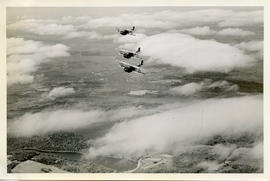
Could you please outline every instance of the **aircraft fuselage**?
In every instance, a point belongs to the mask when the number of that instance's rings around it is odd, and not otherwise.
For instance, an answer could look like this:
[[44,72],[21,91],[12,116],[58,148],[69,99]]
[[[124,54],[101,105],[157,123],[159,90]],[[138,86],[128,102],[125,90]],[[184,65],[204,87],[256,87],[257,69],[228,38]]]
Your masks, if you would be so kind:
[[136,54],[129,52],[128,53],[124,53],[123,56],[123,57],[128,59],[134,56]]
[[126,35],[130,33],[130,31],[128,30],[123,30],[119,32],[121,35]]
[[124,71],[128,73],[130,73],[136,70],[134,67],[124,67]]

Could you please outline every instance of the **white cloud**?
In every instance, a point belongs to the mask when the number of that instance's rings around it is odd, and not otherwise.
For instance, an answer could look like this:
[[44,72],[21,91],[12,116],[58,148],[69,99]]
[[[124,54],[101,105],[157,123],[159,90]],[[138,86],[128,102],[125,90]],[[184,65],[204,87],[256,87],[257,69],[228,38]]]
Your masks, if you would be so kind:
[[61,87],[57,87],[55,88],[54,88],[48,93],[47,98],[54,99],[60,97],[64,97],[75,93],[75,90],[72,88]]
[[188,105],[160,113],[123,122],[117,124],[104,136],[94,140],[94,144],[89,150],[88,156],[107,155],[119,155],[138,156],[148,151],[167,152],[180,150],[187,145],[194,144],[200,140],[210,138],[217,134],[227,136],[238,136],[247,133],[253,134],[262,133],[263,119],[263,111],[262,96],[248,96],[244,97],[221,99],[211,99]]
[[70,39],[84,37],[88,36],[88,32],[84,31],[72,31],[74,32],[70,32],[63,37],[66,39]]
[[240,157],[244,155],[248,155],[247,159],[248,158],[251,159],[255,158],[256,159],[261,159],[263,154],[263,143],[261,142],[257,142],[253,144],[253,147],[249,148],[241,148],[237,149],[232,153],[228,159],[230,160],[234,160],[240,156]]
[[197,83],[191,82],[193,83],[189,83],[182,86],[175,87],[170,89],[170,92],[173,94],[180,95],[189,96],[194,94],[203,89],[203,83]]
[[141,96],[147,94],[153,94],[157,93],[157,91],[143,90],[137,90],[135,91],[131,91],[127,94],[130,95]]
[[22,20],[9,25],[8,24],[8,29],[13,30],[17,30],[17,29],[33,33],[40,35],[59,35],[64,37],[62,38],[69,39],[83,37],[90,39],[99,39],[97,40],[104,39],[111,39],[115,38],[115,35],[103,35],[95,31],[83,31],[79,30],[77,25],[69,24],[61,24],[63,19],[64,22],[69,22],[76,24],[81,21],[79,17],[75,18],[69,17],[63,17],[61,21],[59,22],[56,20],[45,20],[39,19],[41,20],[34,19],[26,20]]
[[99,33],[95,31],[89,31],[91,32],[85,31],[72,31],[74,32],[70,32],[65,35],[64,36],[65,39],[70,39],[77,38],[81,37],[86,38],[90,40],[92,39],[99,40],[114,39],[118,37],[116,34],[112,34],[104,35]]
[[[244,26],[248,24],[259,24],[263,22],[263,12],[262,10],[254,11],[237,11],[221,9],[215,8],[217,9],[204,9],[200,10],[184,11],[171,11],[171,10],[159,12],[155,13],[155,17],[162,19],[168,19],[175,22],[179,22],[181,25],[185,26],[199,24],[209,24],[218,23],[220,27],[221,26]],[[249,17],[253,17],[252,19]]]
[[255,35],[255,33],[250,31],[243,30],[238,28],[226,28],[228,29],[219,30],[221,31],[217,32],[217,35],[228,36],[242,36]]
[[240,12],[236,12],[225,18],[223,21],[219,22],[219,26],[224,27],[234,27],[249,26],[261,24],[263,23],[263,11],[261,10],[257,10],[259,11],[252,11],[248,12],[242,11]]
[[45,110],[40,112],[34,113],[27,113],[22,116],[8,122],[8,134],[12,136],[26,136],[41,135],[61,131],[71,131],[79,129],[84,129],[91,126],[95,123],[109,122],[115,122],[132,119],[148,115],[151,115],[155,113],[165,111],[177,107],[183,103],[179,103],[177,104],[172,104],[159,106],[155,108],[146,108],[142,105],[135,107],[131,107],[121,108],[114,110],[107,111],[101,110],[91,110],[85,111],[77,109],[69,109],[49,110]]
[[149,13],[142,13],[138,14],[132,13],[128,13],[130,14],[122,14],[118,16],[112,17],[107,16],[103,17],[90,19],[88,22],[80,26],[80,28],[87,29],[93,29],[103,27],[130,27],[134,26],[148,28],[160,28],[165,29],[176,26],[175,22],[168,21],[165,19],[159,19],[154,17]]
[[209,92],[211,88],[220,88],[221,91],[228,92],[237,92],[239,89],[238,85],[232,84],[224,80],[222,81],[218,81],[212,82],[209,80],[205,80],[203,81],[198,83],[194,82],[189,83],[169,89],[169,93],[173,95],[188,96],[192,96],[202,91],[205,91]]
[[262,158],[263,152],[263,142],[257,142],[259,143],[255,143],[253,147],[249,150],[248,154],[249,154],[251,158],[255,158],[259,159]]
[[228,81],[223,80],[222,81],[218,81],[212,82],[211,83],[206,81],[203,82],[204,86],[204,88],[208,89],[215,88],[220,88],[224,91],[230,92],[229,91],[235,92],[239,90],[239,86],[235,84],[227,82]]
[[23,19],[12,24],[8,24],[7,28],[11,30],[22,30],[42,35],[46,34],[53,35],[64,35],[68,33],[71,33],[73,37],[77,37],[77,32],[88,29],[94,29],[106,27],[129,27],[136,26],[139,33],[141,33],[140,28],[156,28],[168,30],[174,28],[180,27],[203,26],[203,27],[192,28],[191,30],[186,29],[185,31],[194,34],[210,34],[214,32],[207,28],[207,25],[217,24],[222,27],[230,27],[253,26],[262,25],[263,21],[263,10],[249,11],[251,10],[241,11],[237,10],[237,11],[221,9],[215,8],[217,9],[205,9],[186,11],[167,10],[144,13],[143,12],[137,13],[127,13],[116,16],[105,16],[94,18],[96,17],[84,16],[76,17],[66,16],[59,19],[51,20],[53,19]]
[[[95,123],[100,122],[114,121],[125,120],[140,116],[149,114],[157,110],[148,110],[139,108],[131,107],[130,107],[109,111],[96,110],[84,111],[76,109],[72,109],[66,110],[62,109],[51,111],[44,111],[36,113],[27,113],[20,117],[10,121],[8,124],[8,134],[14,136],[28,136],[39,135],[61,131],[70,131],[78,129],[82,129],[87,127],[91,127]],[[59,90],[52,94],[59,96]],[[169,109],[165,106],[166,107],[159,108],[159,110]]]
[[56,24],[57,20],[53,20],[37,19],[28,19],[24,20],[20,20],[20,21],[7,25],[8,29],[13,30],[21,30],[25,31],[30,32],[41,35],[63,35],[67,33],[75,31],[75,27],[72,25],[70,25]]
[[252,52],[251,56],[252,55],[255,58],[259,60],[263,60],[263,41],[250,41],[248,42],[243,42],[239,44],[236,44],[235,47],[236,47],[247,52],[248,53]]
[[187,29],[182,29],[178,31],[184,33],[185,33],[193,35],[212,35],[216,33],[216,31],[210,29],[210,27],[206,26],[202,26],[204,27],[195,27]]
[[70,55],[66,52],[70,49],[68,47],[62,44],[51,45],[47,45],[40,41],[26,40],[25,40],[22,38],[8,38],[7,41],[7,54],[10,55],[18,55],[20,54],[25,56],[32,55],[42,55],[46,57],[53,57],[66,56]]
[[36,33],[40,35],[62,35],[76,30],[74,28],[72,25],[67,25],[51,24],[42,25],[44,24],[40,25],[39,25],[34,29],[29,30],[34,33]]
[[235,45],[236,47],[244,50],[251,51],[262,51],[263,49],[263,41],[250,41],[246,42],[242,42],[239,44]]
[[146,38],[147,36],[144,34],[137,34],[133,36],[116,36],[114,40],[115,42],[120,43],[137,43]]
[[147,37],[147,35],[143,34],[137,34],[134,36],[122,36],[116,35],[113,40],[116,43],[123,43],[118,47],[121,49],[134,50],[138,48],[138,43]]
[[60,23],[67,24],[69,24],[80,25],[80,24],[88,22],[90,19],[94,19],[90,16],[63,16],[60,21]]
[[178,33],[183,33],[193,35],[211,35],[228,36],[242,36],[242,37],[251,35],[255,35],[255,33],[250,31],[248,31],[238,28],[231,28],[223,29],[219,31],[213,30],[209,27],[208,26],[205,26],[201,27],[196,27],[185,29],[175,30],[171,30],[167,32]]
[[204,10],[181,11],[166,10],[150,13],[132,13],[124,14],[114,17],[109,17],[109,16],[98,18],[94,18],[90,19],[87,23],[82,25],[81,28],[88,29],[98,28],[103,27],[126,27],[136,26],[142,28],[154,28],[169,29],[174,28],[178,26],[182,26],[204,25],[209,24],[218,23],[218,25],[223,27],[228,26],[236,26],[257,25],[263,23],[263,11],[238,11],[219,9],[202,9]]
[[89,125],[93,124],[93,123],[98,121],[97,117],[101,116],[102,112],[100,111],[95,111],[85,112],[77,110],[56,110],[58,111],[47,112],[33,113],[28,113],[21,117],[16,120],[16,121],[9,123],[8,128],[8,134],[12,135],[21,136],[26,136],[39,135],[57,131],[66,130],[71,130],[83,127]]
[[125,43],[123,44],[122,44],[118,47],[121,49],[133,50],[137,48],[137,43]]
[[39,47],[43,46],[42,45],[42,43],[38,41],[26,40],[25,40],[22,38],[8,38],[7,41],[7,55],[16,54],[28,54],[33,53],[37,51],[38,51]]
[[237,147],[237,145],[233,144],[216,144],[215,146],[214,144],[213,150],[216,154],[217,152],[219,156],[218,159],[219,160],[225,160],[229,157],[233,150],[235,150]]
[[198,162],[197,167],[201,167],[206,169],[210,172],[216,171],[220,166],[220,164],[216,161],[204,161],[199,163]]
[[164,33],[162,34],[150,36],[142,40],[139,44],[142,50],[142,55],[149,56],[153,59],[157,60],[162,63],[170,64],[174,66],[184,67],[188,72],[203,71],[210,71],[227,72],[235,68],[248,66],[252,64],[254,60],[253,58],[245,54],[240,50],[234,47],[227,44],[221,43],[211,40],[200,40],[188,35],[176,33]]
[[46,61],[50,60],[51,58],[69,56],[68,50],[70,48],[62,44],[51,45],[47,45],[39,41],[25,40],[22,38],[8,38],[7,41],[7,70],[8,78],[7,76],[8,82],[7,80],[8,85],[19,83],[31,83],[34,78],[32,73],[37,70],[39,64]]
[[257,141],[251,146],[253,147],[242,147],[235,149],[232,153],[227,159],[228,160],[234,162],[234,160],[237,164],[244,165],[251,165],[254,167],[258,167],[259,169],[259,170],[263,171],[263,144],[262,139],[261,141]]

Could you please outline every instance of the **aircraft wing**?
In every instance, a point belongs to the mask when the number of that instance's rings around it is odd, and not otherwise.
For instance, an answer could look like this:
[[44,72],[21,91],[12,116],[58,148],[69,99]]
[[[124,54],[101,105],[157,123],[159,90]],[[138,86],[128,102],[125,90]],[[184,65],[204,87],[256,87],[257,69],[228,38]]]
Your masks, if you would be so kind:
[[136,52],[131,50],[121,49],[119,51],[121,54],[126,53],[131,53],[136,54]]
[[[133,65],[126,62],[120,61],[119,62],[120,66],[124,67],[128,67],[126,68],[131,67],[132,67],[136,68],[137,67]],[[139,68],[138,66],[137,68]]]
[[139,66],[138,68],[138,66],[127,63],[128,62],[119,61],[119,65],[122,67],[127,67],[127,68],[131,67],[135,68],[135,70],[136,72],[144,74],[141,70]]
[[120,61],[119,60],[119,65],[122,67],[129,67],[131,66],[127,65],[127,63]]

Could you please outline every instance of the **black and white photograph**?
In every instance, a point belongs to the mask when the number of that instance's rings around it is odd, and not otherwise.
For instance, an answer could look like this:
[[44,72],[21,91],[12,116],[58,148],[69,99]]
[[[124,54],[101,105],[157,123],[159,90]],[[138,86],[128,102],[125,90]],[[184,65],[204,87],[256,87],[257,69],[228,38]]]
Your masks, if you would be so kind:
[[90,173],[174,173],[183,174],[212,173],[216,174],[249,173],[264,173],[264,113],[263,109],[264,65],[264,6],[134,6],[109,7],[6,7],[6,31],[7,121],[6,166],[8,174],[27,173]]

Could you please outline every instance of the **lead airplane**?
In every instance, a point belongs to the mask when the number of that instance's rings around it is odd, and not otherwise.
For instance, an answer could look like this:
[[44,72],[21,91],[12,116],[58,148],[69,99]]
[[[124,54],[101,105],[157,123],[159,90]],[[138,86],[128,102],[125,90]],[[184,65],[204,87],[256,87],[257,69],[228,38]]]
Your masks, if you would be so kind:
[[132,57],[140,58],[138,56],[138,55],[140,52],[140,48],[138,48],[137,51],[133,52],[135,51],[125,50],[123,50],[123,49],[118,52],[123,55],[124,58],[128,59]]
[[136,36],[132,33],[135,31],[135,26],[133,26],[132,29],[126,29],[120,30],[118,27],[117,30],[121,35],[127,35],[128,34]]
[[143,74],[145,73],[141,71],[141,67],[143,64],[143,60],[141,60],[141,63],[137,65],[133,65],[123,61],[119,60],[118,60],[120,67],[123,68],[124,71],[128,73],[130,73],[134,71],[135,72]]

